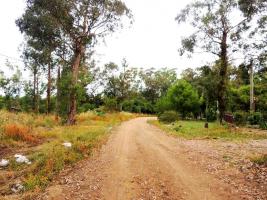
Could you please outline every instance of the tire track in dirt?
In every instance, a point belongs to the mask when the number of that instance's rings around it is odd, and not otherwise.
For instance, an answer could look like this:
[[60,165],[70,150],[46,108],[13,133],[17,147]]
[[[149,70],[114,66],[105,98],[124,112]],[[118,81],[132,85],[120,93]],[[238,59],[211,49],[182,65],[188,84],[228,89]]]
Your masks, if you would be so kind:
[[175,138],[168,136],[154,126],[147,124],[147,120],[154,118],[138,118],[124,123],[115,129],[109,140],[99,153],[92,158],[82,162],[75,168],[61,174],[59,179],[50,187],[46,191],[39,199],[54,199],[58,200],[63,199],[101,199],[110,200],[165,199],[163,200],[186,199],[192,200],[219,199],[240,199],[237,194],[231,194],[231,188],[200,169],[188,160],[182,152],[182,148]]

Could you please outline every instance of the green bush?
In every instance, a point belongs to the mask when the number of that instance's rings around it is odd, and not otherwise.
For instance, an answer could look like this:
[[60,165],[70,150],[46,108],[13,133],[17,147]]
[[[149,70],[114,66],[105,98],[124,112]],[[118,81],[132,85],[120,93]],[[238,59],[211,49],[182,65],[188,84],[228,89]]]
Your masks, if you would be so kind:
[[140,98],[135,98],[137,99],[127,100],[123,101],[122,106],[122,110],[124,111],[138,113],[145,113],[149,114],[154,113],[154,109],[151,103],[144,99]]
[[99,116],[105,116],[106,113],[105,112],[103,108],[98,108],[94,110],[96,115]]
[[165,96],[161,98],[156,102],[155,109],[155,111],[158,113],[162,113],[166,111],[167,110],[171,110],[171,104],[168,98],[168,97]]
[[260,124],[263,120],[262,114],[259,112],[254,112],[256,113],[251,113],[248,117],[248,121],[250,125],[260,125]]
[[87,112],[96,108],[97,107],[93,104],[89,103],[84,103],[82,104],[78,107],[79,114],[80,113]]
[[262,112],[262,116],[264,121],[267,121],[267,112]]
[[206,118],[208,122],[212,122],[216,121],[217,117],[216,110],[212,108],[210,108],[206,111],[205,116],[206,114]]
[[260,128],[264,130],[267,130],[267,122],[266,121],[262,121],[261,123],[260,121]]
[[234,118],[235,124],[240,125],[245,125],[247,121],[248,115],[248,113],[240,111],[238,111],[234,113]]
[[118,104],[116,99],[114,98],[105,98],[104,100],[104,104],[105,110],[110,111],[118,111]]
[[263,112],[262,113],[262,121],[260,123],[260,128],[264,130],[267,130],[267,112],[265,111]]
[[167,96],[167,100],[171,106],[172,110],[174,110],[182,114],[182,118],[186,118],[187,114],[193,113],[195,117],[200,111],[200,104],[201,102],[197,91],[190,83],[185,80],[178,80],[177,82],[168,89]]
[[173,111],[167,111],[163,112],[162,114],[160,114],[158,118],[159,118],[159,121],[166,123],[171,123],[179,120],[179,114],[177,112]]

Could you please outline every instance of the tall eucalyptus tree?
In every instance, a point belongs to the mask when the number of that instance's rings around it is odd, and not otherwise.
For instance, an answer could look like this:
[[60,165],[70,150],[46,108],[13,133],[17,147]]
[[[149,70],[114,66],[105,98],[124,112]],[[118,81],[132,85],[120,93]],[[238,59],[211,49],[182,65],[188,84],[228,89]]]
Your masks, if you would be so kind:
[[[21,21],[24,22],[24,19],[28,12],[31,12],[35,10],[39,10],[38,15],[32,15],[33,17],[37,17],[37,21],[46,16],[50,19],[43,24],[45,26],[40,30],[53,30],[48,36],[52,36],[47,40],[57,44],[58,39],[60,44],[58,48],[64,47],[64,51],[68,52],[65,58],[68,64],[65,70],[70,78],[69,85],[69,89],[68,116],[67,123],[71,125],[75,124],[75,116],[77,111],[78,81],[81,68],[87,57],[88,50],[92,52],[92,48],[96,43],[99,38],[103,37],[107,34],[112,32],[122,25],[121,20],[124,16],[131,17],[130,11],[122,1],[118,0],[52,0],[54,1],[46,0],[27,0],[27,8],[24,16],[23,16]],[[24,27],[35,30],[39,28],[36,25],[26,21]],[[56,33],[60,33],[56,37],[52,37]],[[19,21],[18,24],[24,24]]]
[[238,42],[241,38],[240,34],[247,28],[246,25],[247,19],[240,14],[237,0],[199,0],[187,5],[176,17],[177,22],[180,23],[189,22],[194,29],[194,33],[188,37],[182,40],[182,47],[180,51],[183,55],[185,52],[194,53],[196,49],[216,55],[220,63],[218,91],[218,97],[220,116],[219,114],[220,122],[222,122],[226,107],[226,98],[227,76],[227,72],[230,54],[236,51]]

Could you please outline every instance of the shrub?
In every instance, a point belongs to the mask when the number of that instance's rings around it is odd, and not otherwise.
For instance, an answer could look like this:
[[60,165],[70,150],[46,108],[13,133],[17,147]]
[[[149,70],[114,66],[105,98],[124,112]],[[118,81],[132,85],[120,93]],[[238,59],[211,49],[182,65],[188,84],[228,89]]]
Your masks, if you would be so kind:
[[266,121],[262,121],[261,123],[260,121],[260,128],[264,130],[267,130],[267,122]]
[[99,110],[95,110],[95,114],[98,116],[105,116],[106,113],[103,111]]
[[154,113],[154,109],[151,103],[144,99],[140,98],[136,98],[131,100],[126,100],[122,102],[122,110],[127,112],[140,113],[147,113],[149,114]]
[[171,106],[172,107],[170,102],[168,98],[168,97],[165,96],[161,98],[156,102],[155,109],[157,113],[162,113],[166,111],[167,110],[171,110]]
[[31,133],[31,129],[28,127],[23,125],[13,124],[8,124],[4,126],[4,135],[11,138],[15,140],[19,140],[31,143],[36,143],[38,141],[36,137],[34,137]]
[[248,114],[245,112],[239,111],[234,113],[234,118],[235,124],[240,125],[245,125],[247,121]]
[[263,120],[262,114],[259,112],[254,112],[256,113],[251,113],[248,117],[248,121],[250,125],[259,125]]
[[262,120],[259,125],[260,125],[260,128],[264,130],[267,130],[267,112],[262,112]]
[[175,84],[168,89],[167,95],[167,99],[170,103],[172,109],[182,114],[182,117],[185,118],[187,114],[192,113],[197,114],[200,110],[200,104],[201,102],[197,91],[190,83],[185,80],[178,80]]
[[212,122],[216,121],[217,117],[216,110],[212,108],[210,108],[206,111],[205,115],[206,113],[206,118],[208,122]]
[[160,119],[158,120],[165,123],[169,123],[174,122],[179,120],[179,114],[177,112],[173,111],[167,111],[163,112],[162,114],[160,114],[158,118]]
[[116,99],[114,98],[105,98],[104,101],[104,106],[107,111],[117,111],[118,109],[118,104]]
[[89,111],[94,109],[97,107],[93,104],[89,103],[84,103],[78,107],[79,114],[80,113],[81,113]]

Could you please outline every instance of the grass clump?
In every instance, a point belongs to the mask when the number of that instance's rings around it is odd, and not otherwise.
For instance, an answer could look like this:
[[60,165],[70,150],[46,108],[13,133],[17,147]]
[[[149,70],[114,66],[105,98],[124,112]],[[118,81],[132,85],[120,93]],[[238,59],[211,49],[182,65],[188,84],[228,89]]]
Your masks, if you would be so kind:
[[209,123],[209,128],[205,128],[204,125],[205,122],[201,121],[181,121],[170,124],[165,124],[161,123],[158,121],[151,121],[152,124],[155,125],[160,128],[173,135],[176,136],[182,137],[188,139],[218,139],[235,140],[256,139],[267,139],[267,134],[262,133],[262,134],[258,133],[258,134],[248,132],[241,129],[233,129],[229,127],[220,125],[220,124],[216,122],[212,123]]
[[38,141],[37,137],[33,136],[33,135],[30,128],[24,125],[16,124],[6,124],[5,126],[4,124],[3,131],[5,137],[11,138],[18,141],[21,140],[29,143],[36,144]]
[[267,167],[267,154],[265,154],[263,155],[252,158],[251,157],[251,161],[259,165],[266,165]]

